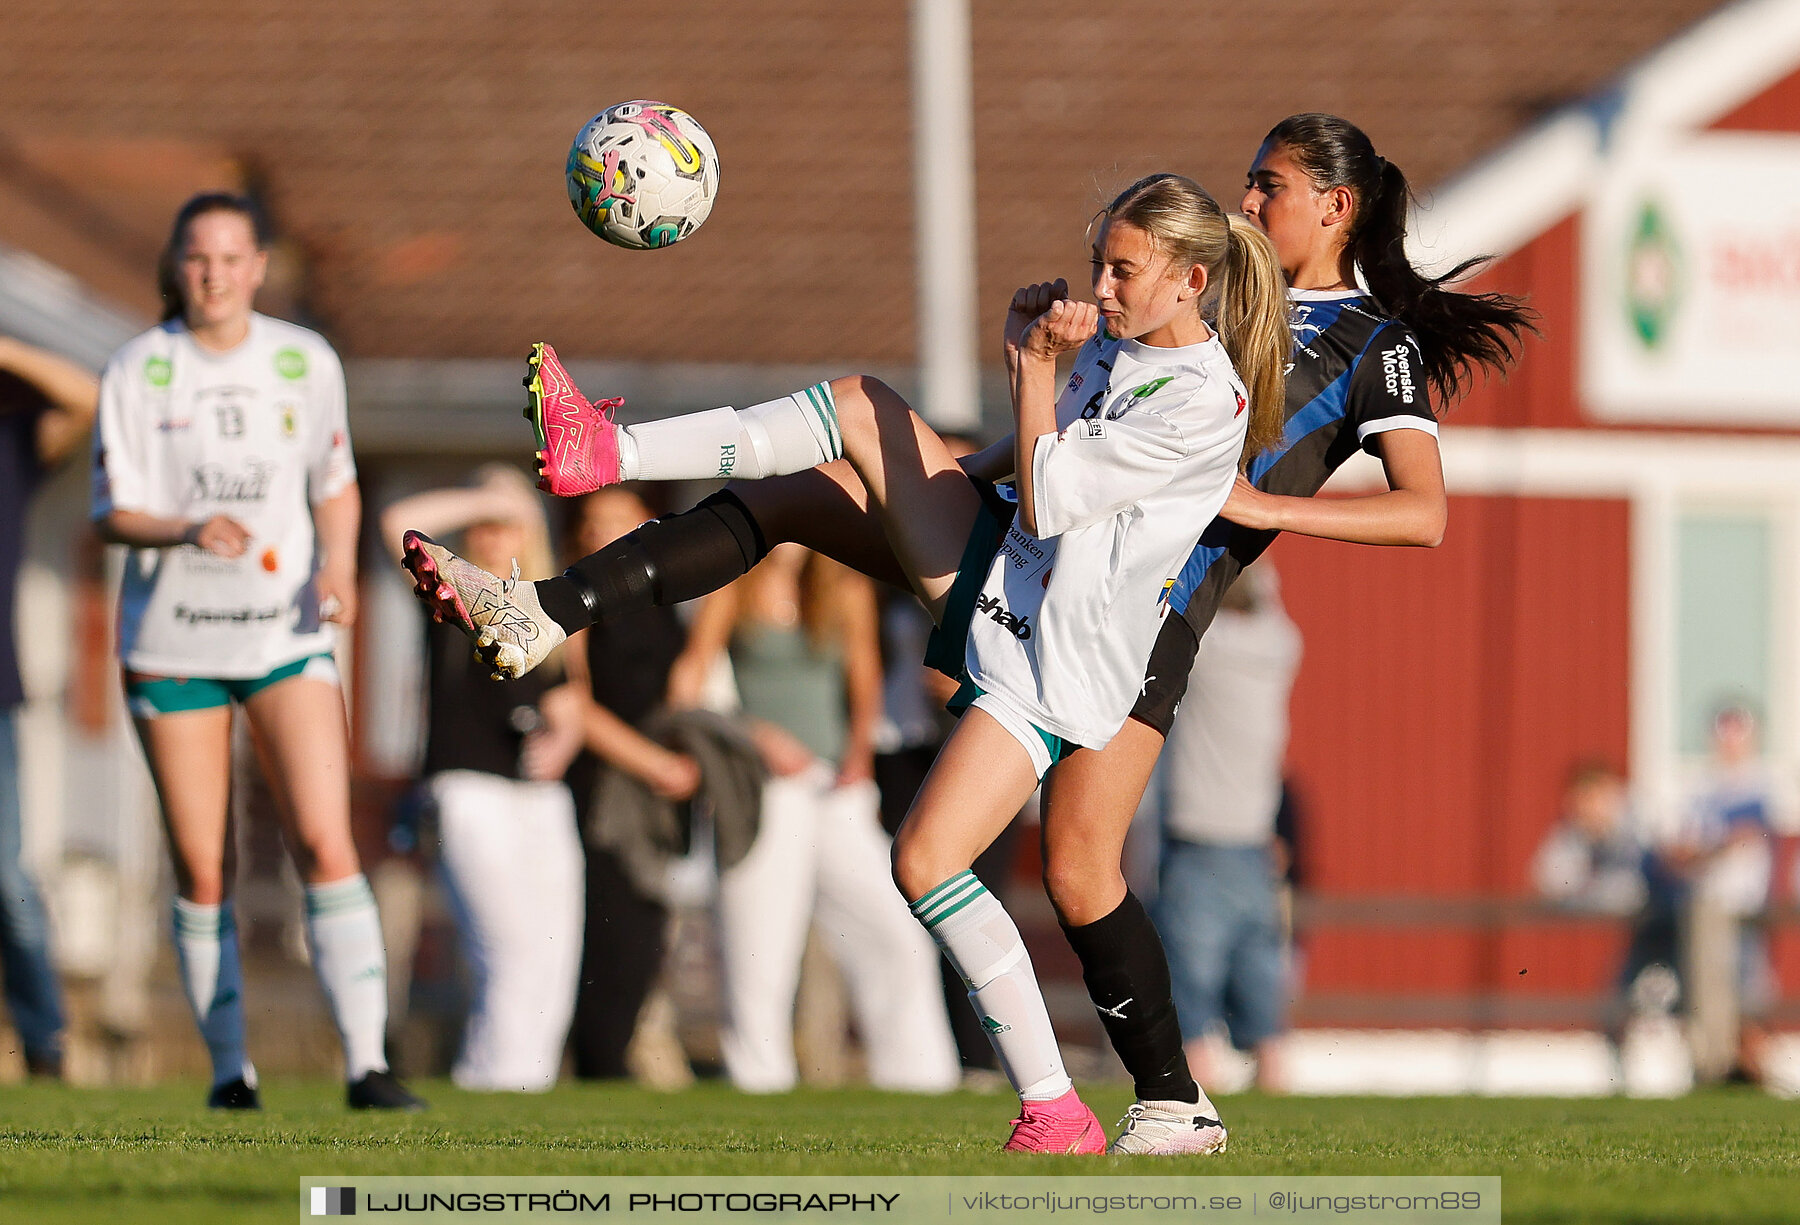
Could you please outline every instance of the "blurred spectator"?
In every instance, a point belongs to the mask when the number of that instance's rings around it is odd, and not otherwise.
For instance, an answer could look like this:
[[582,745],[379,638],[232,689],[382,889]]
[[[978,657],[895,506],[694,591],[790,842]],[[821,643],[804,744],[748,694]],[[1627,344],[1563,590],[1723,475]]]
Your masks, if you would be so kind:
[[939,983],[937,952],[890,880],[889,840],[880,826],[872,763],[881,687],[875,596],[870,581],[798,546],[780,546],[747,577],[707,598],[694,623],[689,647],[672,678],[671,700],[692,703],[719,652],[729,650],[742,706],[772,773],[763,796],[762,827],[747,857],[719,875],[719,912],[727,1023],[722,1043],[728,1074],[739,1088],[754,1092],[782,1092],[795,1084],[794,1005],[807,933],[815,914],[846,980],[872,1083],[891,1090],[942,1091],[956,1086],[959,1073]]
[[1628,822],[1627,786],[1622,776],[1605,762],[1593,761],[1578,764],[1569,776],[1560,817],[1540,845],[1533,860],[1533,881],[1540,895],[1567,908],[1590,912],[1623,915],[1636,913],[1646,901],[1643,861],[1645,850]]
[[[492,1091],[547,1091],[557,1078],[576,1000],[584,876],[573,802],[563,777],[581,744],[576,696],[552,667],[515,681],[493,681],[458,630],[435,622],[428,627],[429,699],[424,778],[436,817],[441,869],[473,981],[473,996],[452,1078],[462,1088]],[[538,497],[521,471],[500,464],[481,469],[473,486],[425,492],[395,502],[382,514],[383,535],[397,556],[408,528],[439,537],[462,532],[461,551],[477,564],[505,574],[517,563],[526,579],[553,572],[548,534]]]
[[1159,892],[1153,916],[1168,953],[1176,1006],[1192,1072],[1203,1083],[1217,1079],[1204,1042],[1209,1031],[1222,1024],[1235,1048],[1255,1055],[1258,1087],[1276,1092],[1282,1087],[1279,1040],[1287,1027],[1289,959],[1280,901],[1275,825],[1283,794],[1282,768],[1288,740],[1288,706],[1302,651],[1299,631],[1282,608],[1273,571],[1266,562],[1247,570],[1225,595],[1219,613],[1200,643],[1188,689],[1164,748],[1162,815],[1164,835]]
[[[1692,786],[1669,861],[1688,879],[1690,890],[1686,959],[1698,1074],[1704,1079],[1719,1069],[1736,1079],[1761,1083],[1767,1034],[1762,1021],[1775,999],[1775,982],[1764,921],[1773,873],[1773,844],[1778,788],[1761,757],[1756,717],[1745,705],[1722,705],[1712,722],[1710,758]],[[1713,1046],[1736,1051],[1714,1060]],[[1730,1031],[1735,1016],[1735,1043],[1715,1031]]]
[[[568,773],[581,829],[591,829],[597,784],[606,767],[625,772],[668,800],[687,800],[700,782],[696,760],[652,741],[642,730],[650,715],[664,704],[670,671],[686,644],[686,628],[673,608],[654,607],[630,617],[606,621],[575,637],[566,662],[579,696],[584,750]],[[645,1003],[657,981],[665,957],[668,910],[659,896],[639,889],[615,852],[583,838],[588,884],[580,983],[571,1040],[575,1074],[582,1079],[624,1078],[635,1071],[627,1056]],[[577,506],[568,548],[578,557],[595,552],[654,517],[645,495],[653,487],[628,484],[609,487],[583,498]],[[667,1060],[636,1070],[660,1085],[687,1079],[672,1049]]]
[[98,384],[94,377],[72,363],[8,337],[0,337],[0,966],[4,966],[4,994],[29,1075],[59,1078],[63,1070],[63,1008],[50,948],[48,927],[37,885],[24,866],[16,714],[24,697],[17,664],[13,616],[28,508],[33,491],[44,475],[75,453],[91,425],[96,409]]
[[1564,908],[1585,913],[1616,915],[1631,918],[1629,943],[1603,1016],[1604,1031],[1617,1063],[1630,1017],[1634,990],[1645,970],[1657,966],[1678,977],[1682,884],[1656,853],[1647,847],[1632,827],[1626,779],[1604,761],[1585,761],[1573,767],[1565,789],[1561,813],[1536,852],[1532,867],[1533,882],[1540,896]]

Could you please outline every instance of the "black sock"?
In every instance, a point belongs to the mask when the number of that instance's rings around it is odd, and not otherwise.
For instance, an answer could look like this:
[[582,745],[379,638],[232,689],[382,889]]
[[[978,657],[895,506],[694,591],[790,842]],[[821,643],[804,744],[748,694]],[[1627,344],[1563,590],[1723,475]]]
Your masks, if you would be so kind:
[[1062,929],[1083,967],[1083,978],[1111,1043],[1133,1080],[1139,1101],[1199,1102],[1200,1091],[1188,1068],[1172,996],[1170,977],[1163,945],[1142,903],[1130,891],[1114,911],[1093,923]]
[[649,607],[673,605],[707,594],[742,576],[768,553],[770,546],[744,502],[728,491],[718,491],[690,510],[648,522],[599,551],[575,563],[561,576],[534,584],[541,607],[569,634],[594,624]]

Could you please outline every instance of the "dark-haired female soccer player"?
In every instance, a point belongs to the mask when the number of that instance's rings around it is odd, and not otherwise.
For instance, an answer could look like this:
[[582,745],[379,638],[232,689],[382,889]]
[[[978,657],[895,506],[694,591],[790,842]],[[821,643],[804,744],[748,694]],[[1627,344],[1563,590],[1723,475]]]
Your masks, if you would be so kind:
[[[1293,364],[1286,383],[1286,432],[1277,445],[1255,458],[1170,592],[1180,617],[1166,618],[1130,719],[1102,750],[1076,750],[1045,776],[1044,879],[1112,1043],[1133,1076],[1138,1097],[1113,1148],[1126,1153],[1208,1152],[1223,1148],[1226,1131],[1186,1067],[1161,941],[1119,870],[1122,842],[1184,688],[1194,652],[1225,588],[1283,530],[1358,543],[1433,546],[1445,530],[1446,504],[1431,396],[1447,404],[1478,367],[1502,370],[1532,318],[1519,303],[1501,296],[1462,294],[1448,287],[1476,266],[1468,262],[1439,277],[1422,274],[1407,261],[1403,244],[1410,194],[1405,178],[1354,125],[1331,115],[1292,116],[1271,130],[1252,165],[1242,208],[1271,238],[1290,287]],[[488,621],[522,646],[640,606],[692,599],[739,576],[779,541],[798,540],[878,578],[905,583],[864,490],[823,467],[773,480],[736,483],[689,511],[653,522],[569,569],[567,590],[543,583],[534,591],[557,615],[528,614],[509,600]],[[1313,501],[1310,496],[1359,448],[1383,461],[1390,490],[1365,497]],[[569,432],[553,428],[544,439],[547,486],[557,493],[589,454]],[[1011,466],[1010,438],[964,462],[974,477],[1002,478]]]

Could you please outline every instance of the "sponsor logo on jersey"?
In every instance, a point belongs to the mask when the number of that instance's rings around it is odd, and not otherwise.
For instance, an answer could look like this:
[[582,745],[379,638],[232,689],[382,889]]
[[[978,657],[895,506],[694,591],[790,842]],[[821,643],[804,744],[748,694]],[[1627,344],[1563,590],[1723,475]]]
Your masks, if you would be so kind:
[[1396,396],[1409,405],[1414,402],[1415,392],[1410,363],[1410,349],[1403,344],[1392,349],[1384,350],[1381,355],[1382,366],[1388,395]]
[[1239,416],[1243,415],[1247,407],[1247,401],[1246,397],[1242,392],[1234,391],[1235,398],[1237,407],[1234,413],[1234,419]]
[[1295,342],[1301,344],[1321,334],[1323,329],[1309,320],[1314,308],[1307,303],[1292,303],[1289,312],[1289,326]]
[[143,370],[145,380],[151,387],[164,388],[169,386],[172,380],[172,365],[168,358],[154,354],[146,359]]
[[975,610],[979,613],[987,616],[1020,641],[1027,641],[1033,636],[1028,617],[1019,617],[1007,610],[999,598],[983,594],[976,597]]
[[723,478],[728,477],[734,472],[738,446],[734,443],[721,444],[716,476]]
[[1084,377],[1080,372],[1076,372],[1071,375],[1067,388],[1068,393],[1072,394],[1078,392],[1084,382]]
[[252,504],[267,501],[275,468],[259,459],[250,459],[241,471],[229,471],[222,465],[216,463],[199,465],[192,469],[190,496],[197,500],[218,503]]
[[1154,394],[1173,380],[1173,376],[1163,376],[1140,385],[1127,393],[1126,400],[1132,402],[1145,399]]
[[292,381],[303,378],[308,370],[305,355],[297,348],[289,346],[277,351],[274,356],[274,368],[281,378]]
[[283,402],[278,407],[280,414],[280,426],[283,437],[290,440],[296,438],[298,419],[297,405],[289,402]]
[[1001,555],[1010,559],[1015,569],[1023,569],[1032,564],[1043,562],[1046,553],[1038,541],[1014,526],[1009,529],[1007,537],[1003,539],[999,550]]
[[218,609],[194,608],[178,603],[172,611],[176,620],[193,625],[246,624],[271,622],[281,618],[285,607]]
[[1093,439],[1102,439],[1107,435],[1104,421],[1093,419],[1082,421],[1082,429],[1079,435]]
[[157,421],[155,429],[160,433],[171,433],[184,432],[191,428],[192,423],[190,418],[170,418]]

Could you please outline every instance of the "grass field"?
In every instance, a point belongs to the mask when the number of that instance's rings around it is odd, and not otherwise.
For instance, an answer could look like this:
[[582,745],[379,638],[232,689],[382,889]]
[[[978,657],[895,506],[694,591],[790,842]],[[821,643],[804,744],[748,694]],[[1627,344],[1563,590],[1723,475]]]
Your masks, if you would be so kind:
[[[968,1174],[995,1173],[1470,1174],[1500,1174],[1507,1222],[1792,1222],[1800,1219],[1800,1105],[1748,1093],[1716,1092],[1676,1101],[1455,1099],[1237,1098],[1220,1102],[1233,1135],[1229,1154],[1203,1160],[1020,1158],[998,1154],[1012,1099],[968,1094],[927,1100],[853,1091],[749,1099],[712,1084],[672,1097],[629,1088],[565,1088],[541,1097],[487,1097],[423,1083],[435,1108],[422,1116],[376,1118],[344,1112],[337,1086],[266,1085],[267,1111],[252,1117],[209,1115],[196,1084],[127,1091],[18,1086],[0,1092],[0,1221],[294,1221],[299,1178],[309,1175],[516,1174]],[[1088,1096],[1106,1123],[1123,1111],[1126,1091],[1108,1087]]]

